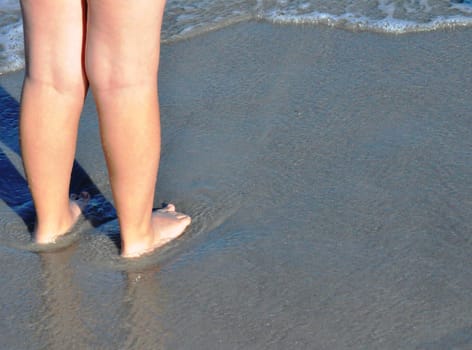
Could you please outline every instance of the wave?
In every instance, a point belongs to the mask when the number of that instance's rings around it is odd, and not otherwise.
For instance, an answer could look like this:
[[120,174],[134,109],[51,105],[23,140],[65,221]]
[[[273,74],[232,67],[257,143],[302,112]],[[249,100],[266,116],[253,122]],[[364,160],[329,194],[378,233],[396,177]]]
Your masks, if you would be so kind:
[[[442,29],[462,27],[472,27],[472,0],[336,0],[168,0],[167,4],[162,33],[163,42],[169,43],[228,26],[241,21],[256,20],[282,24],[326,25],[354,31],[369,31],[396,34],[431,31]],[[22,68],[24,64],[23,45],[23,35],[20,9],[17,0],[0,0],[0,74]]]
[[362,31],[369,31],[393,34],[400,34],[416,32],[434,31],[434,30],[472,26],[472,18],[460,16],[444,17],[440,16],[425,23],[419,23],[414,21],[391,18],[387,18],[374,20],[370,18],[351,14],[335,15],[327,13],[323,13],[315,12],[308,14],[299,15],[281,14],[275,12],[269,14],[259,15],[258,19],[280,24],[299,24],[326,25],[349,30]]

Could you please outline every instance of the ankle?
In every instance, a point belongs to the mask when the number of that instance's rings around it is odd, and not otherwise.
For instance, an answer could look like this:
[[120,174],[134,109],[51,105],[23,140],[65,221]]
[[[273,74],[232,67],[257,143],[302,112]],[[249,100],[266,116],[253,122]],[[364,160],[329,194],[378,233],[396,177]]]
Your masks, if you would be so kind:
[[137,229],[131,230],[129,229],[121,230],[121,244],[122,256],[133,256],[144,252],[152,249],[154,240],[154,236],[151,226],[147,229],[141,230]]
[[38,215],[36,226],[36,232],[39,234],[50,232],[55,232],[53,233],[61,232],[62,229],[66,228],[71,225],[72,219],[72,213],[68,210],[53,216],[49,215],[49,216],[45,218],[40,215]]

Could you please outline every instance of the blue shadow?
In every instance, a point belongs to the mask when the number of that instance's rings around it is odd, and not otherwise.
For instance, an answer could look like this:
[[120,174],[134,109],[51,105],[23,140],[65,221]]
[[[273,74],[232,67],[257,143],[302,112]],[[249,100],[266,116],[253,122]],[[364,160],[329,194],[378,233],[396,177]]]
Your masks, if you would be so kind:
[[[0,86],[0,200],[2,200],[22,219],[29,232],[33,232],[35,221],[35,213],[32,198],[26,181],[24,177],[17,169],[6,154],[13,152],[20,155],[19,134],[19,113],[20,107],[18,101],[13,98],[4,88]],[[116,218],[116,213],[112,205],[103,195],[79,163],[75,160],[71,178],[70,193],[79,193],[82,191],[88,191],[92,197],[91,203],[88,206],[84,214],[94,227],[96,227],[108,221]],[[10,151],[9,152],[3,147],[7,147]]]

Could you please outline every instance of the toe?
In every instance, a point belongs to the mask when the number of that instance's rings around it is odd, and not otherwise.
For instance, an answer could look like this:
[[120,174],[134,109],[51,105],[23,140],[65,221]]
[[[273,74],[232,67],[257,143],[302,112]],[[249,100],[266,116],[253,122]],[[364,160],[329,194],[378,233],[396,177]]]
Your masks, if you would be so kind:
[[91,198],[90,194],[88,192],[84,191],[83,190],[80,194],[80,195],[75,194],[71,194],[70,197],[71,200],[78,206],[81,211],[85,210],[84,209],[87,205]]
[[176,208],[175,209],[175,205],[171,204],[167,204],[164,208],[160,209],[158,209],[158,212],[165,213],[171,212],[175,212]]
[[188,217],[188,215],[181,213],[176,213],[174,214],[177,219],[183,219]]
[[187,227],[191,222],[191,217],[187,215],[183,214],[183,217],[182,217],[178,219],[182,221],[181,222],[185,223]]
[[90,196],[91,197],[89,193],[85,191],[83,191],[78,195],[74,193],[70,194],[70,199],[74,201],[86,201],[90,200]]
[[168,211],[175,212],[176,208],[175,209],[175,205],[174,205],[170,203],[171,204],[167,204],[167,205],[164,209]]
[[83,190],[80,194],[79,200],[80,199],[84,201],[89,201],[91,197],[91,196],[88,192],[84,191]]

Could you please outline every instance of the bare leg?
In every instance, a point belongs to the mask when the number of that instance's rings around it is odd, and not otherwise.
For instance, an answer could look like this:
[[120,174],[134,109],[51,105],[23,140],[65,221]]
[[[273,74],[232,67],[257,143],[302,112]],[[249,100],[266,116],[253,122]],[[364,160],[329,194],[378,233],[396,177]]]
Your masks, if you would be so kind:
[[38,243],[51,243],[58,236],[65,233],[73,224],[80,214],[85,198],[81,201],[69,200],[69,185],[76,144],[78,123],[82,106],[87,89],[87,83],[83,67],[84,5],[82,0],[63,1],[51,0],[22,0],[27,64],[21,102],[20,131],[22,154],[25,170],[37,213],[37,222],[35,238]]
[[160,150],[160,127],[157,84],[161,26],[165,0],[89,0],[86,59],[86,70],[97,105],[100,123],[102,142],[108,167],[115,205],[119,218],[122,241],[122,255],[126,257],[138,256],[151,251],[159,246],[183,233],[190,220],[188,216],[176,212],[172,206],[165,210],[152,214],[154,192],[158,169]]

